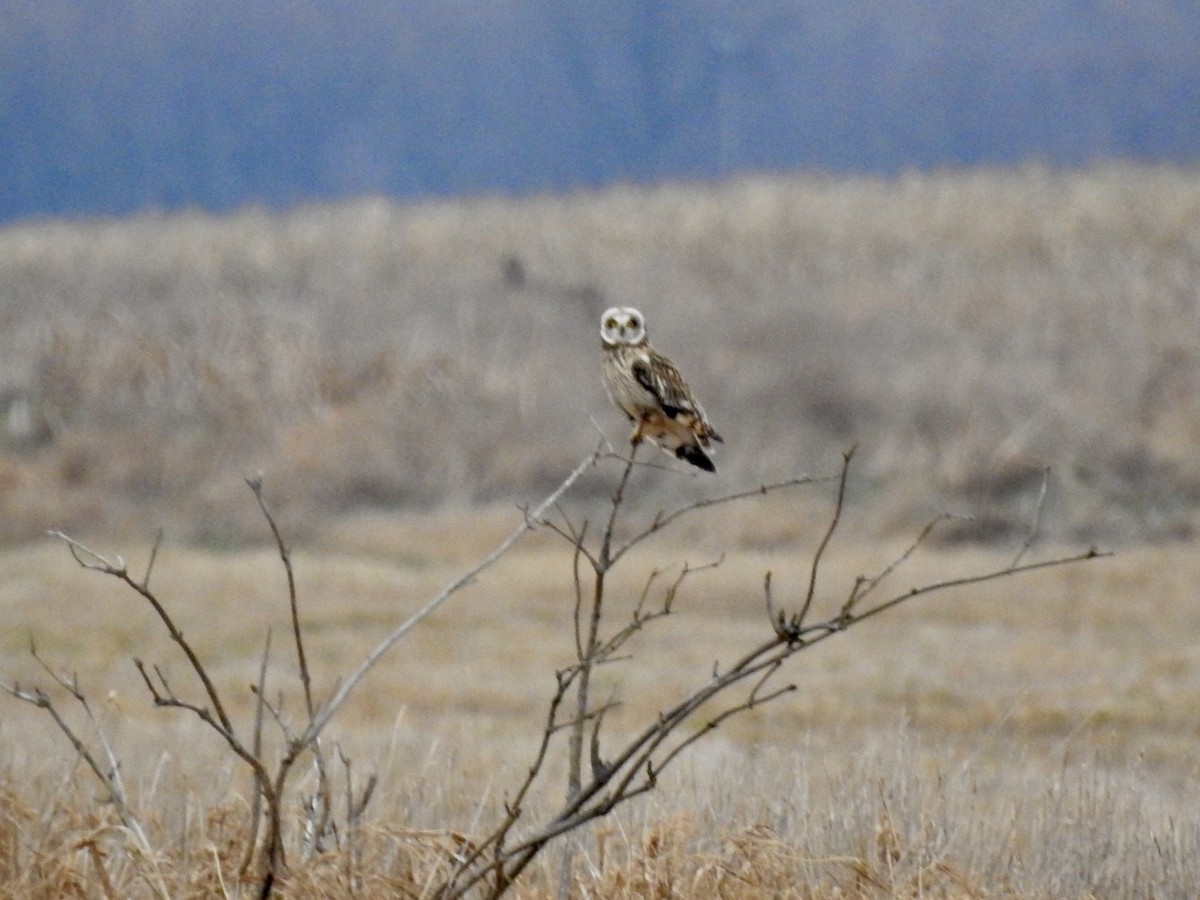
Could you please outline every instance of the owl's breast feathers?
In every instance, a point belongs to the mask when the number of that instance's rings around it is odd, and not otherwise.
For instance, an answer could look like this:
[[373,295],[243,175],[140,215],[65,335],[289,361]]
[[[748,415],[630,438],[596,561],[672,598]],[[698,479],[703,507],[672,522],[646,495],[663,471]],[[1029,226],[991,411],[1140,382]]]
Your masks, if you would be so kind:
[[636,346],[622,346],[606,348],[604,369],[605,383],[612,400],[636,423],[635,436],[649,438],[667,451],[686,461],[710,471],[714,468],[704,451],[710,448],[712,440],[721,441],[721,437],[708,421],[703,409],[691,393],[690,389],[674,365],[645,342]]

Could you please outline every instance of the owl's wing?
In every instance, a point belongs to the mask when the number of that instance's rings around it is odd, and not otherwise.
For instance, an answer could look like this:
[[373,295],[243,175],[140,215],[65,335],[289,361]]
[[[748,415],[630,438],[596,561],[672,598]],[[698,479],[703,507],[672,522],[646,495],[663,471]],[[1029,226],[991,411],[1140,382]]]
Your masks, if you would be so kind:
[[651,351],[635,360],[632,365],[632,373],[639,384],[653,396],[664,413],[674,420],[682,413],[689,413],[703,420],[705,414],[694,399],[688,386],[675,366],[665,357],[655,351]]

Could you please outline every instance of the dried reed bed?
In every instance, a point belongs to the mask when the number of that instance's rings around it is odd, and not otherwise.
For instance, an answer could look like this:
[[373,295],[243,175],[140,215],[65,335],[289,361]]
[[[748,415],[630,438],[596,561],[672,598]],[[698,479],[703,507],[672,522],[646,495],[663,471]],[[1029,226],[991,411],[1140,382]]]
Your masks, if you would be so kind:
[[179,536],[219,543],[249,534],[255,522],[228,514],[242,475],[262,468],[287,499],[293,528],[313,528],[341,511],[369,506],[475,502],[549,484],[595,441],[593,418],[614,438],[622,432],[598,388],[595,318],[608,302],[644,307],[658,344],[678,359],[729,439],[720,476],[744,480],[786,470],[819,468],[853,440],[881,491],[880,525],[904,524],[947,502],[981,515],[973,536],[1006,534],[1038,488],[1042,465],[1054,468],[1055,527],[1068,534],[1133,539],[1191,533],[1200,479],[1192,448],[1200,434],[1200,359],[1196,347],[1200,274],[1200,178],[1190,169],[1111,166],[1078,172],[966,170],[881,179],[796,176],[504,200],[498,198],[401,206],[379,198],[276,214],[253,208],[218,218],[195,213],[85,223],[37,222],[0,231],[0,383],[33,396],[40,448],[0,456],[5,537],[23,538],[50,524],[124,530],[150,513]]
[[[920,740],[894,724],[893,733],[855,744],[849,754],[803,745],[795,755],[701,752],[678,777],[665,778],[660,794],[581,836],[577,895],[611,898],[874,898],[878,897],[1009,898],[1072,897],[1187,898],[1200,887],[1193,867],[1200,840],[1194,814],[1180,795],[1164,796],[1135,766],[1116,777],[1092,759],[1078,760],[1048,773],[998,771]],[[0,885],[13,900],[58,896],[174,897],[249,896],[252,889],[236,876],[244,848],[245,804],[228,772],[214,770],[209,784],[155,808],[148,823],[163,852],[150,859],[133,854],[102,813],[90,812],[86,790],[50,781],[37,806],[21,801],[11,787],[0,793]],[[352,837],[354,849],[297,862],[277,897],[420,897],[425,875],[472,832],[437,825],[472,803],[486,803],[491,786],[483,779],[460,779],[449,798],[433,772],[392,774],[377,800],[381,813]],[[553,896],[553,861],[547,858],[511,896],[532,900]],[[163,795],[174,788],[166,777],[155,789]],[[217,790],[232,787],[222,802],[212,802]]]
[[[794,661],[795,698],[724,729],[647,799],[580,838],[580,895],[612,897],[1192,896],[1200,830],[1188,787],[1200,762],[1195,743],[1200,661],[1192,638],[1200,624],[1193,594],[1200,564],[1185,546],[1142,547],[1118,558],[936,596]],[[1,720],[0,891],[16,897],[103,893],[102,876],[111,879],[114,896],[151,896],[160,881],[172,896],[238,895],[249,782],[204,728],[148,705],[129,656],[163,663],[173,679],[181,669],[140,600],[72,564],[61,546],[46,543],[4,551],[4,678],[45,681],[24,649],[32,633],[45,657],[68,664],[92,690],[157,855],[142,860],[95,800],[95,788],[37,710],[9,702]],[[307,859],[293,846],[295,872],[282,897],[418,895],[427,873],[494,814],[532,752],[553,670],[570,658],[570,547],[540,532],[435,616],[373,675],[329,734],[353,761],[357,783],[377,772],[382,785],[350,849]],[[519,512],[499,509],[344,518],[295,558],[316,688],[324,693],[389,627],[519,521]],[[771,568],[781,598],[802,581],[829,499],[804,497],[812,522],[792,518],[786,542],[736,544],[720,567],[690,580],[675,615],[632,645],[634,659],[606,670],[597,689],[622,700],[605,728],[610,740],[655,713],[768,627],[760,595],[762,571]],[[220,553],[172,544],[163,547],[154,582],[220,683],[234,686],[233,716],[248,721],[257,660],[264,628],[286,628],[279,561],[265,550]],[[655,541],[610,588],[619,610],[631,608],[647,569],[704,562],[721,541],[711,532]],[[904,542],[839,541],[827,563],[819,605],[834,610],[854,577],[896,557]],[[912,583],[979,570],[1007,557],[994,549],[941,549],[919,554],[905,571]],[[554,856],[549,855],[515,896],[540,898],[554,895]]]

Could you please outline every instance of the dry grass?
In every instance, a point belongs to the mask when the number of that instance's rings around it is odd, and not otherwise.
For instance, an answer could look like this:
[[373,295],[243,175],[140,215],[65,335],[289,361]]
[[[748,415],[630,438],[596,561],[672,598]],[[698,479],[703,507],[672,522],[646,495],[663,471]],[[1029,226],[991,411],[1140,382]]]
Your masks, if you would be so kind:
[[[651,797],[581,838],[580,892],[601,897],[1195,897],[1200,826],[1187,791],[1199,771],[1198,563],[1185,543],[1197,515],[1200,357],[1194,340],[1200,279],[1200,181],[1191,170],[1110,167],[1081,173],[959,171],[890,181],[809,177],[399,208],[381,199],[300,211],[20,226],[0,231],[0,387],[0,401],[31,400],[33,429],[0,445],[0,680],[44,681],[26,650],[32,635],[45,658],[79,673],[117,746],[131,795],[158,855],[140,859],[44,717],[7,697],[0,710],[0,891],[6,896],[236,896],[250,783],[200,728],[149,705],[129,657],[179,665],[146,608],[37,535],[58,526],[138,562],[161,523],[168,534],[154,580],[246,722],[265,628],[286,632],[283,576],[242,476],[260,469],[295,551],[316,688],[323,695],[386,631],[510,530],[520,503],[552,484],[597,440],[589,413],[614,437],[624,432],[598,388],[595,317],[609,301],[643,306],[658,344],[680,361],[729,441],[716,480],[643,472],[641,508],[807,471],[828,473],[851,440],[862,443],[847,525],[828,561],[820,603],[833,609],[857,574],[874,571],[902,550],[915,522],[946,507],[978,515],[957,538],[1009,537],[1033,509],[1044,464],[1054,466],[1044,524],[1053,540],[1116,541],[1119,557],[929,598],[799,657],[791,670],[801,690],[775,709],[730,723]],[[571,659],[569,548],[538,532],[385,659],[329,734],[381,785],[351,852],[297,862],[284,896],[404,896],[494,812],[528,760],[555,668]],[[770,498],[689,523],[639,554],[612,588],[616,607],[628,609],[648,568],[726,560],[689,580],[677,614],[637,640],[633,661],[605,671],[600,685],[624,701],[607,723],[613,737],[636,727],[763,631],[761,575],[770,568],[781,596],[798,588],[830,508],[829,490],[815,487],[793,501]],[[949,541],[913,559],[904,579],[913,583],[1004,564],[1013,551]],[[547,857],[518,895],[550,896],[554,859]],[[602,501],[608,485],[592,478],[569,501],[579,510]]]
[[[1193,553],[1168,546],[929,599],[798,658],[790,671],[802,689],[782,705],[731,724],[666,780],[656,794],[582,838],[581,890],[603,897],[1188,896],[1197,889],[1192,863],[1200,846],[1200,825],[1185,788],[1195,778],[1200,659],[1191,637],[1200,625],[1192,588],[1200,574]],[[536,533],[502,564],[439,612],[374,673],[330,733],[353,759],[358,780],[375,771],[384,779],[352,853],[299,861],[283,896],[308,897],[346,893],[383,897],[415,888],[461,835],[477,835],[521,773],[535,742],[553,670],[571,659],[568,546]],[[34,632],[45,657],[68,662],[100,700],[133,796],[161,853],[152,866],[176,897],[235,890],[249,784],[205,732],[169,712],[151,711],[128,658],[134,654],[179,668],[140,601],[74,566],[62,547],[44,543],[6,552],[6,677],[39,680],[22,644]],[[391,626],[517,521],[512,510],[482,511],[473,543],[462,512],[350,519],[296,559],[316,686],[322,694]],[[0,729],[0,760],[9,788],[0,825],[11,894],[32,897],[61,892],[68,876],[97,891],[96,845],[120,896],[150,896],[147,871],[92,800],[96,789],[35,711],[9,702]],[[817,529],[800,526],[794,546],[766,550],[735,544],[721,567],[689,580],[677,613],[638,642],[635,659],[605,673],[604,682],[623,702],[609,724],[611,738],[636,727],[768,628],[761,605],[761,572],[771,567],[781,597],[800,585]],[[225,553],[168,545],[154,579],[217,678],[241,698],[233,713],[247,722],[258,651],[264,628],[285,629],[286,612],[279,561],[266,551]],[[832,608],[857,574],[875,571],[903,545],[851,542],[834,548],[820,601]],[[712,548],[670,538],[647,550],[612,587],[614,602],[628,609],[649,566],[703,561]],[[996,550],[938,550],[918,556],[898,586],[1004,564]],[[517,896],[549,896],[554,858],[546,858]]]
[[876,508],[884,531],[949,503],[984,514],[973,534],[986,538],[1009,532],[1035,493],[1043,464],[1055,470],[1055,528],[1067,535],[1129,539],[1191,533],[1200,483],[1192,448],[1200,434],[1200,357],[1195,348],[1200,277],[1200,181],[1193,170],[1115,166],[1068,174],[1043,170],[947,172],[889,180],[808,177],[747,179],[720,186],[668,186],[511,201],[483,200],[404,206],[377,199],[275,215],[252,209],[220,218],[192,214],[84,224],[44,223],[0,230],[0,382],[29,392],[53,441],[33,452],[0,455],[0,498],[6,539],[26,539],[48,524],[124,531],[150,514],[178,537],[224,543],[258,531],[252,518],[233,516],[239,475],[262,469],[291,505],[293,534],[346,509],[498,499],[547,484],[593,443],[592,416],[614,435],[620,430],[598,387],[595,319],[609,301],[642,306],[660,346],[679,359],[729,440],[721,477],[746,480],[790,469],[819,467],[855,439],[881,496]]

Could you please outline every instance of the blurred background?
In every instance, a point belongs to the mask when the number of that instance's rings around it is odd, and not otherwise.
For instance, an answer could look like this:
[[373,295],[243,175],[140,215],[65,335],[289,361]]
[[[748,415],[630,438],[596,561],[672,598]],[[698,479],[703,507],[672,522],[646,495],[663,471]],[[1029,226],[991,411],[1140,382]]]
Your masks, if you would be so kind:
[[735,173],[809,171],[895,174],[911,168],[1038,160],[1067,167],[1110,158],[1188,162],[1200,151],[1200,7],[1172,0],[1016,0],[1002,4],[965,4],[956,0],[805,2],[801,0],[620,0],[600,5],[575,0],[241,1],[77,0],[68,4],[5,0],[0,13],[0,218],[118,214],[147,209],[230,209],[253,202],[277,208],[368,193],[404,198],[561,190],[623,182],[718,178]]
[[67,4],[4,0],[0,13],[0,218],[129,213],[150,208],[223,210],[257,202],[274,208],[371,193],[403,198],[553,191],[612,183],[717,178],[740,172],[811,170],[894,174],[912,168],[974,164],[1009,165],[1031,159],[1066,167],[1112,158],[1190,162],[1200,153],[1200,8],[1178,0],[1016,0],[998,5],[935,0],[812,2],[800,0],[617,0],[604,4],[559,0],[409,0],[403,3],[302,0],[245,3],[238,0],[80,0]]
[[[837,468],[841,450],[858,441],[873,527],[887,531],[945,509],[976,515],[954,538],[985,541],[1022,533],[1050,467],[1046,529],[1072,539],[1134,541],[1190,537],[1200,501],[1200,356],[1196,348],[1200,258],[1200,6],[1181,2],[1022,0],[1005,4],[628,0],[603,4],[534,1],[275,2],[0,2],[0,517],[0,539],[27,541],[48,527],[147,532],[220,545],[262,533],[240,477],[262,469],[295,534],[360,510],[518,501],[552,485],[604,432],[617,441],[626,431],[600,391],[596,317],[610,303],[641,306],[656,344],[677,360],[724,435],[719,488]],[[713,484],[688,477],[671,488],[693,493]]]

